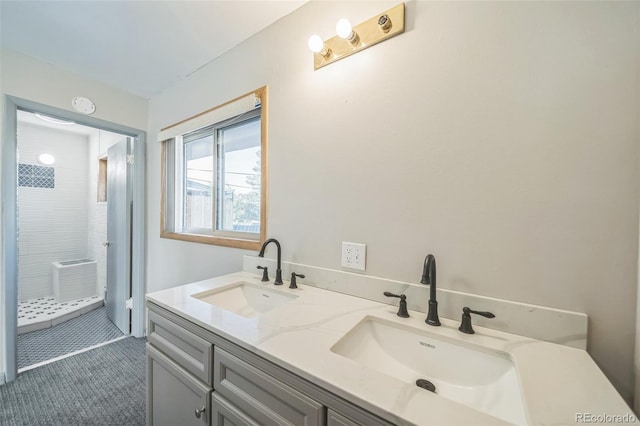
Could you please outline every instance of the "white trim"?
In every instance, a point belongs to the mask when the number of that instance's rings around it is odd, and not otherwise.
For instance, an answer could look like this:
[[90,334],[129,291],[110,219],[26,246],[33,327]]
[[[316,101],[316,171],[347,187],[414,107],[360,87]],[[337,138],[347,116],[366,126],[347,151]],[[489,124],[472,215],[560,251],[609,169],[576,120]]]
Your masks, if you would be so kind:
[[60,360],[67,358],[95,349],[99,347],[104,346],[129,337],[130,336],[123,335],[123,336],[85,348],[63,355],[44,361],[25,367],[18,369],[19,374]]

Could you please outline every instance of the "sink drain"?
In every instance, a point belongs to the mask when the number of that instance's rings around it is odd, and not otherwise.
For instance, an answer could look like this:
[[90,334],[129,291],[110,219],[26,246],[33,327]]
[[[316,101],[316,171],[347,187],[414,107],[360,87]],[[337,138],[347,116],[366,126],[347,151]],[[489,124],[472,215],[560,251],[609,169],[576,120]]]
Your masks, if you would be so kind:
[[428,380],[424,379],[418,379],[415,384],[419,387],[435,393],[436,393],[436,388],[434,384]]

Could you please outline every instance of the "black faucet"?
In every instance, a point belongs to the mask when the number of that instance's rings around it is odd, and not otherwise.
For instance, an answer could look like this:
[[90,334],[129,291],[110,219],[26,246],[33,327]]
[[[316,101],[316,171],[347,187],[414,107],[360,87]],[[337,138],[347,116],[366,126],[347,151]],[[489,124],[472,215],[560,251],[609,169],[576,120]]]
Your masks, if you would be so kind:
[[468,334],[474,334],[475,332],[472,326],[471,317],[470,313],[476,314],[482,316],[486,318],[495,318],[495,315],[493,313],[484,311],[477,311],[473,310],[468,307],[464,307],[461,322],[461,324],[458,329],[462,332]]
[[277,248],[277,260],[276,277],[274,283],[276,285],[282,285],[283,283],[282,279],[281,266],[281,247],[279,242],[276,239],[272,238],[265,241],[262,246],[259,252],[258,257],[264,257],[264,254],[267,244],[274,242]]
[[440,321],[439,321],[436,296],[436,261],[433,254],[428,254],[425,259],[423,268],[423,272],[421,280],[422,284],[430,285],[430,297],[428,303],[428,313],[425,321],[428,325],[437,326],[441,325]]

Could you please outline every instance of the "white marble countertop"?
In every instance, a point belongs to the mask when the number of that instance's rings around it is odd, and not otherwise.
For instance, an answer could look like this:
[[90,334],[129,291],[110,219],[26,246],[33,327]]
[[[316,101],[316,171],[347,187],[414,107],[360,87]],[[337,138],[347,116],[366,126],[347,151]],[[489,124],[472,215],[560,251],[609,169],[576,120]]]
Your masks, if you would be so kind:
[[[588,354],[582,350],[475,326],[475,335],[466,335],[457,330],[458,322],[441,318],[442,327],[430,327],[424,323],[425,313],[410,311],[411,318],[396,317],[397,307],[300,284],[298,289],[288,289],[288,282],[281,286],[261,282],[256,274],[240,272],[147,294],[148,300],[265,358],[369,411],[397,424],[438,425],[505,424],[502,420],[408,384],[389,375],[379,373],[331,351],[331,347],[366,316],[375,317],[427,331],[432,334],[508,353],[517,368],[528,423],[537,425],[575,424],[580,414],[598,416],[629,416],[633,413]],[[242,281],[294,294],[298,297],[272,310],[253,318],[244,317],[191,297],[197,293],[230,285]]]

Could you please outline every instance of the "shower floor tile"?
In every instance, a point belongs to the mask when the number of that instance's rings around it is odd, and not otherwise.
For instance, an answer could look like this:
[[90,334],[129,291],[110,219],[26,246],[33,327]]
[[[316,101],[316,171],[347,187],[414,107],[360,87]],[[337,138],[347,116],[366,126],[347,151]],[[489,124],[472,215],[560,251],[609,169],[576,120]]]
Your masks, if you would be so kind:
[[59,303],[52,297],[45,297],[18,302],[18,334],[26,333],[42,329],[51,327],[103,306],[103,299],[97,296],[93,296],[76,300]]
[[108,319],[106,308],[103,306],[71,320],[47,329],[19,335],[17,341],[18,363],[18,369],[22,369],[27,367],[105,342],[122,337],[123,333]]

